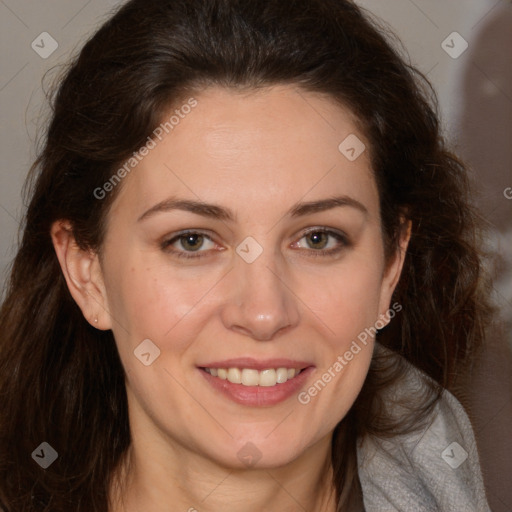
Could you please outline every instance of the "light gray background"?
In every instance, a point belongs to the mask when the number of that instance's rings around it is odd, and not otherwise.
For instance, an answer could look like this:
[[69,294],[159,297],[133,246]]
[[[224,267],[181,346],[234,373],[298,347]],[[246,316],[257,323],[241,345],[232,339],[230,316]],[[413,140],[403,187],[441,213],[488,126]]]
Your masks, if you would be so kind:
[[[465,405],[471,408],[491,506],[494,512],[512,512],[512,492],[510,484],[512,468],[512,366],[507,344],[512,343],[512,188],[507,200],[507,189],[512,186],[512,6],[510,0],[359,0],[360,4],[384,20],[402,40],[413,62],[433,83],[438,93],[445,132],[454,149],[471,165],[477,193],[476,199],[490,225],[489,247],[499,254],[488,266],[495,276],[495,297],[501,308],[501,321],[494,327],[480,372],[466,391]],[[0,92],[2,168],[0,174],[0,282],[3,283],[16,249],[18,230],[24,208],[20,196],[22,184],[35,155],[37,137],[42,135],[47,111],[41,84],[44,73],[53,67],[52,77],[119,2],[114,0],[0,0]],[[450,57],[440,45],[454,30],[468,42],[468,49],[457,58]],[[46,59],[41,58],[30,45],[43,32],[48,32],[58,43],[58,49]]]

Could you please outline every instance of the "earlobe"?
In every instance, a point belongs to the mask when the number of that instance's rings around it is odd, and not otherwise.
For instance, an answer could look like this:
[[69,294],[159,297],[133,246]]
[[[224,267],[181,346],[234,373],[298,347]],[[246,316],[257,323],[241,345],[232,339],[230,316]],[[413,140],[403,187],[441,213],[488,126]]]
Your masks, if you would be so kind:
[[53,223],[51,230],[51,234],[53,245],[69,290],[73,298],[81,310],[85,318],[90,324],[99,329],[106,330],[111,328],[111,321],[103,278],[98,254],[92,251],[81,249],[76,242],[71,225],[68,220],[60,220]]

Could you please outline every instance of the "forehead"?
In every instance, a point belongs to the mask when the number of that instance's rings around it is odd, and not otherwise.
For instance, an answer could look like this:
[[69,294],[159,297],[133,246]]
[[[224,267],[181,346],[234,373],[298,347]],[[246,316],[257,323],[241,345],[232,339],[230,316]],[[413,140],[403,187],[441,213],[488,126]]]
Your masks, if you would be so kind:
[[[123,181],[121,192],[115,202],[118,207],[128,200],[134,215],[171,195],[232,205],[235,212],[244,207],[253,215],[255,208],[277,208],[284,201],[311,200],[337,194],[348,194],[365,203],[370,210],[378,195],[372,173],[365,137],[358,129],[351,113],[327,97],[303,91],[293,86],[278,86],[249,92],[241,92],[220,88],[211,88],[194,95],[196,105],[191,109],[176,105],[162,116],[163,136],[159,139],[153,136],[154,145]],[[353,156],[352,147],[362,154],[354,160],[346,157]]]

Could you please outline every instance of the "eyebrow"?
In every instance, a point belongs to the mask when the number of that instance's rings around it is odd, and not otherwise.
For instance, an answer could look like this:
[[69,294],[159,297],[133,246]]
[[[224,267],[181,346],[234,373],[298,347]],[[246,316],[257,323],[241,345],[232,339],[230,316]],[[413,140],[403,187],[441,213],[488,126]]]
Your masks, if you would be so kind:
[[[236,216],[230,209],[221,206],[200,201],[173,198],[169,198],[155,205],[141,215],[137,220],[138,223],[158,213],[176,210],[187,211],[202,216],[218,220],[236,222]],[[359,201],[346,195],[307,202],[297,203],[290,208],[286,214],[294,218],[328,210],[338,207],[350,207],[358,210],[367,216],[368,212],[367,208]]]

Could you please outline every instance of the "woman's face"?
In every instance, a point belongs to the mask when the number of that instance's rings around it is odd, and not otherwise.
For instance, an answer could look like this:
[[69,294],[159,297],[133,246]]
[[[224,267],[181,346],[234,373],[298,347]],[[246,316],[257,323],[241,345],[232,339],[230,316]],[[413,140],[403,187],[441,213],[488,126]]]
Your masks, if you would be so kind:
[[[232,468],[256,464],[266,468],[286,464],[329,436],[355,400],[366,377],[374,344],[368,332],[389,309],[391,294],[400,270],[401,258],[385,266],[377,187],[371,173],[367,143],[347,112],[324,97],[283,85],[247,94],[213,87],[195,96],[197,106],[180,110],[179,122],[160,140],[154,136],[155,144],[124,179],[109,214],[101,262],[105,303],[127,377],[132,436],[142,445],[185,450]],[[175,109],[162,119],[168,121]]]

